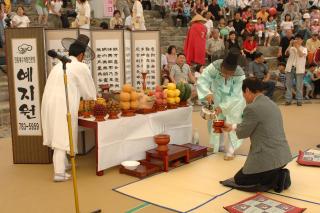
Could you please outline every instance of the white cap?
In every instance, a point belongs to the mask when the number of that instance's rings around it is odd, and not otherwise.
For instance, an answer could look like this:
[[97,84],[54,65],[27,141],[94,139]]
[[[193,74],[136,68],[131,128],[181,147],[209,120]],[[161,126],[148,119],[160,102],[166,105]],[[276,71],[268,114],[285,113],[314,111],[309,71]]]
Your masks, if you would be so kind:
[[309,13],[305,13],[303,16],[304,19],[310,19],[310,14]]

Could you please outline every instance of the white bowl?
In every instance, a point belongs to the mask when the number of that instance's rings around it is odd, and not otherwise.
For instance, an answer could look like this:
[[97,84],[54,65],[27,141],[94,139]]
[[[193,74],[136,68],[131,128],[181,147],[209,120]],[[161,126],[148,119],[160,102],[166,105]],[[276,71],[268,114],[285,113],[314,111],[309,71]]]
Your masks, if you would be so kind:
[[140,162],[136,161],[125,161],[120,164],[126,168],[126,169],[131,170],[135,170],[140,164]]

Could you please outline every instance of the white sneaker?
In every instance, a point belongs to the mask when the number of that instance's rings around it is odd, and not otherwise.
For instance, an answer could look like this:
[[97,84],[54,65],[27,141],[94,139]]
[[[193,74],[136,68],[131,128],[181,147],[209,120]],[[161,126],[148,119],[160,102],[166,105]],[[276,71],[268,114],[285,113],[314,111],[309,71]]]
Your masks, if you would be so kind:
[[307,96],[305,96],[305,100],[309,100],[310,98]]
[[70,180],[71,175],[67,173],[63,173],[65,174],[55,174],[53,179],[55,183],[56,182],[64,182]]

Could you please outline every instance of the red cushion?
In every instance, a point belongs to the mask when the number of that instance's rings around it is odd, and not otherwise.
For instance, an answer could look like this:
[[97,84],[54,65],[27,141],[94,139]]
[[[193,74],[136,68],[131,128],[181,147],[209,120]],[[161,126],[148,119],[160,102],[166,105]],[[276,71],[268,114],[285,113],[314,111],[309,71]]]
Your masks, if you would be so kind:
[[300,165],[315,166],[319,166],[320,168],[320,154],[314,153],[310,151],[304,151],[306,152],[300,151],[299,150],[299,155],[297,161]]
[[257,193],[257,194],[235,204],[225,207],[224,207],[228,212],[233,213],[254,212],[262,212],[269,213],[273,212],[290,213],[300,213],[306,210],[305,208],[301,208],[293,206],[289,204],[269,198],[259,193]]

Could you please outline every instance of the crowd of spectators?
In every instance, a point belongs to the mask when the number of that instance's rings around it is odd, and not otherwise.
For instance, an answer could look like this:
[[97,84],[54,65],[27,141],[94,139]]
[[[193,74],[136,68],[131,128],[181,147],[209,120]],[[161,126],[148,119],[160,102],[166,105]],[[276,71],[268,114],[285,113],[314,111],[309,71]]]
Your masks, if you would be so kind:
[[[195,16],[203,16],[201,22],[206,28],[205,38],[206,42],[204,49],[196,47],[196,51],[203,51],[207,63],[223,58],[230,49],[238,49],[242,55],[240,65],[244,68],[247,75],[255,76],[266,82],[266,95],[271,98],[275,88],[280,85],[286,89],[286,104],[291,104],[292,94],[296,96],[298,105],[301,105],[303,99],[316,98],[320,91],[319,87],[320,77],[318,66],[320,62],[320,42],[319,38],[320,28],[320,1],[296,0],[160,0],[154,0],[151,5],[150,0],[114,0],[114,9],[113,17],[107,22],[100,23],[102,29],[121,29],[128,28],[132,30],[146,30],[143,11],[154,5],[153,9],[158,10],[162,18],[169,17],[173,19],[173,24],[178,27],[190,27]],[[23,0],[24,4],[35,4],[35,8],[38,14],[38,25],[48,26],[48,19],[54,20],[58,27],[76,27],[90,29],[91,9],[87,0]],[[184,77],[184,81],[195,84],[196,74],[196,67],[204,67],[204,63],[199,64],[190,62],[187,53],[177,53],[177,47],[170,46],[163,58],[163,83],[174,82],[172,67],[177,68],[178,55],[185,61],[183,66],[189,66]],[[0,47],[5,43],[4,32],[5,27],[28,27],[31,21],[25,13],[23,6],[15,7],[17,11],[12,11],[12,5],[18,5],[17,0],[0,0],[0,16],[2,20],[0,24]],[[278,57],[279,64],[276,76],[270,72],[266,59],[259,50],[259,46],[278,46]],[[69,1],[75,6],[72,12],[63,10]],[[74,16],[75,20],[69,24],[68,17]]]
[[[320,71],[317,70],[320,63],[320,43],[319,39],[320,27],[319,21],[320,19],[320,1],[270,0],[220,0],[204,1],[200,0],[192,1],[179,1],[169,3],[170,13],[176,26],[188,26],[192,28],[192,22],[188,23],[195,15],[201,15],[207,20],[204,24],[207,30],[206,37],[206,47],[207,63],[223,58],[228,51],[235,48],[239,50],[243,57],[240,63],[248,76],[254,76],[264,81],[266,86],[265,94],[271,98],[276,87],[280,85],[286,90],[285,94],[286,104],[290,105],[292,101],[292,97],[295,96],[298,106],[302,106],[302,99],[316,98],[319,94]],[[278,70],[271,72],[268,66],[267,60],[259,50],[259,46],[264,46],[267,48],[271,46],[278,47],[278,53],[277,58],[279,62]],[[192,67],[198,64],[187,62]],[[202,51],[200,47],[195,51]]]

